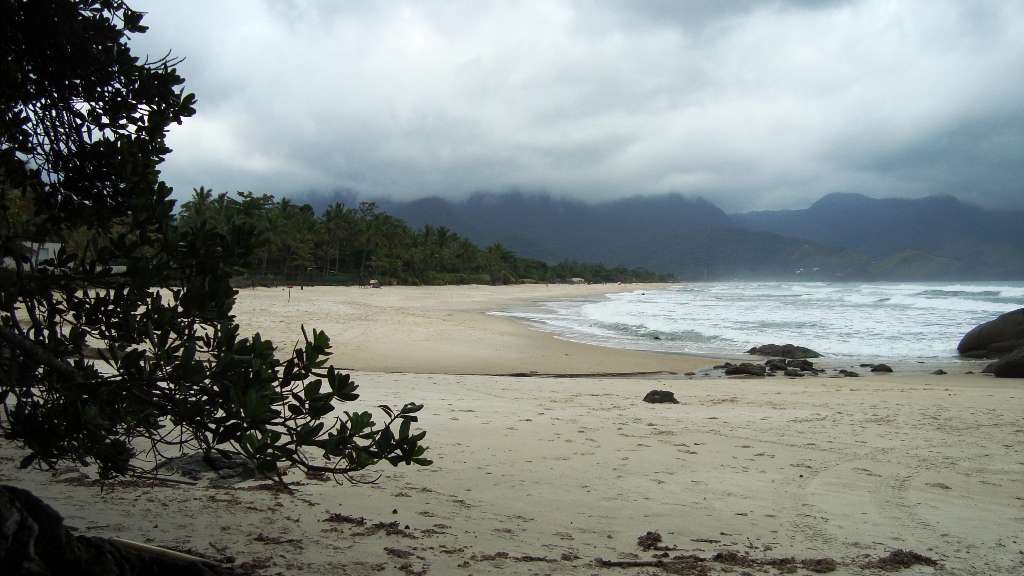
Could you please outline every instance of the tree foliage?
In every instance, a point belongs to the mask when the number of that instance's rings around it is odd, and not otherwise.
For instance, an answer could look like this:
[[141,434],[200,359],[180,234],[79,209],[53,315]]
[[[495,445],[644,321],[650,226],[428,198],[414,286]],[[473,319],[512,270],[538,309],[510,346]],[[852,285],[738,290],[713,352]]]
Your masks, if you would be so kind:
[[[214,225],[210,218],[221,198],[200,192],[177,223],[169,189],[159,178],[158,166],[170,151],[164,140],[169,127],[194,114],[195,97],[184,91],[172,57],[144,61],[131,53],[126,37],[145,32],[141,15],[119,0],[0,0],[0,259],[0,431],[29,450],[21,465],[94,462],[103,478],[137,472],[176,449],[244,456],[269,474],[290,463],[309,470],[346,475],[379,462],[427,465],[422,432],[412,432],[421,405],[409,403],[397,411],[383,405],[381,423],[369,412],[341,412],[340,405],[358,399],[352,379],[329,366],[330,340],[322,331],[303,332],[303,343],[282,360],[269,340],[241,337],[232,310],[235,293],[229,283],[232,276],[283,250],[291,267],[307,266],[312,256],[271,233],[280,228],[259,221],[267,215],[300,224],[312,211],[245,194],[236,201],[239,217]],[[37,262],[33,250],[45,241],[62,246],[52,257]]]

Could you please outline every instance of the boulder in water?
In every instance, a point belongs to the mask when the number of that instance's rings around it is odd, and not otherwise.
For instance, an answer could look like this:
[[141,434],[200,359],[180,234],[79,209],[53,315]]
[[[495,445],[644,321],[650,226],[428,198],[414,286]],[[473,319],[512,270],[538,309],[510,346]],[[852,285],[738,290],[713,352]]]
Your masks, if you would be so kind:
[[794,359],[817,358],[822,356],[815,351],[808,348],[789,344],[780,345],[776,344],[769,344],[757,347],[753,347],[746,352],[748,354],[773,357],[777,357],[789,359]]
[[991,365],[991,372],[995,377],[1006,378],[1024,378],[1024,346],[1021,346],[1003,357]]
[[978,325],[967,333],[958,344],[957,348],[960,355],[973,358],[998,358],[1006,355],[1024,345],[1024,307],[1001,315],[991,321]]

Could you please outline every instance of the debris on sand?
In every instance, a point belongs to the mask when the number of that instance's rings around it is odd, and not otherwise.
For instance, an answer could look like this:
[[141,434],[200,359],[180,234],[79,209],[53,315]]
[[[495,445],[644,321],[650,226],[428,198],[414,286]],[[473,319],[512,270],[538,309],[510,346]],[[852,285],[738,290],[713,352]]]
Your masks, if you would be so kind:
[[674,551],[679,549],[675,546],[666,546],[661,544],[662,540],[662,536],[659,532],[648,531],[645,535],[638,537],[637,544],[642,550],[647,551],[653,550],[661,552]]
[[[740,568],[751,569],[762,572],[767,568],[773,568],[782,573],[795,573],[801,568],[816,573],[826,573],[836,571],[839,563],[830,557],[799,560],[792,557],[778,558],[758,558],[732,551],[721,551],[708,558],[695,554],[679,555],[669,558],[667,554],[655,554],[652,560],[635,559],[614,561],[596,557],[594,562],[597,566],[607,568],[656,568],[668,574],[695,576],[712,573],[710,564]],[[644,550],[672,550],[677,548],[662,545],[661,533],[650,531],[638,538],[637,545]]]
[[801,560],[800,565],[805,569],[811,572],[818,573],[827,573],[835,571],[838,569],[838,564],[834,559],[826,557],[825,558],[807,559]]
[[637,546],[646,551],[658,547],[662,541],[662,536],[659,532],[648,531],[647,533],[639,537],[637,541]]
[[912,567],[918,564],[925,565],[934,568],[939,564],[936,560],[912,551],[897,549],[884,557],[861,564],[860,568],[876,568],[886,572],[893,572]]

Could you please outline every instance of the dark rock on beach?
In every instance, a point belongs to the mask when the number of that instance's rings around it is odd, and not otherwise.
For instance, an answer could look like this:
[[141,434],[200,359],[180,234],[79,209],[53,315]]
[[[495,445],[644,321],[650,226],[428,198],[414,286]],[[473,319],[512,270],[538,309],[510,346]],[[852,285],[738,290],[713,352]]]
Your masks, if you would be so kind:
[[1024,378],[1024,346],[1021,346],[990,365],[992,374],[997,377],[1004,378]]
[[813,363],[806,359],[791,359],[786,361],[786,365],[790,368],[802,371],[817,371],[814,367]]
[[880,364],[872,365],[870,369],[871,372],[892,373],[893,369],[886,364],[882,363]]
[[777,345],[779,344],[769,344],[752,348],[746,351],[747,354],[774,357],[779,357],[789,359],[794,359],[817,358],[822,355],[811,349],[791,344]]
[[678,400],[674,396],[673,392],[661,390],[652,390],[647,393],[643,399],[644,402],[653,403],[670,403],[679,404]]
[[762,365],[757,365],[749,363],[742,363],[738,365],[731,365],[726,368],[724,373],[728,376],[737,375],[750,375],[763,377],[766,373],[766,367]]
[[973,358],[999,358],[1019,348],[1024,346],[1024,307],[1017,310],[1000,315],[995,319],[979,325],[968,332],[962,339],[957,348],[960,355]]
[[824,371],[814,367],[813,363],[805,359],[772,358],[761,364],[757,364],[745,362],[737,365],[729,362],[714,366],[715,370],[723,370],[726,376],[753,376],[762,377],[775,376],[781,372],[784,376],[797,377],[806,376],[805,372],[809,372],[814,376]]
[[792,377],[804,377],[808,371],[812,375],[817,375],[823,371],[814,367],[813,363],[805,359],[770,358],[762,364],[749,363],[745,362],[737,365],[730,362],[714,366],[714,369],[723,370],[726,376],[750,376],[763,377],[776,376],[780,373],[785,376]]

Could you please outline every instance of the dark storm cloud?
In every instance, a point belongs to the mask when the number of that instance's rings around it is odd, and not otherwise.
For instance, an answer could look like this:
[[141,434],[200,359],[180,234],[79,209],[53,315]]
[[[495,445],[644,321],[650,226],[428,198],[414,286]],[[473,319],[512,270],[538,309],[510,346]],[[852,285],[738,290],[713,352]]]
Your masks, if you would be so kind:
[[171,132],[172,153],[163,174],[182,197],[198,186],[286,195],[312,190],[352,189],[371,197],[465,196],[477,190],[531,189],[588,199],[677,191],[706,197],[729,210],[803,206],[832,191],[853,191],[875,196],[918,196],[947,192],[986,206],[1023,205],[1024,4],[1016,2],[892,2],[851,0],[828,2],[330,2],[326,1],[254,2],[140,2],[152,31],[136,40],[137,48],[157,55],[169,49],[188,59],[180,68],[199,99],[199,114]]

